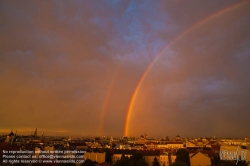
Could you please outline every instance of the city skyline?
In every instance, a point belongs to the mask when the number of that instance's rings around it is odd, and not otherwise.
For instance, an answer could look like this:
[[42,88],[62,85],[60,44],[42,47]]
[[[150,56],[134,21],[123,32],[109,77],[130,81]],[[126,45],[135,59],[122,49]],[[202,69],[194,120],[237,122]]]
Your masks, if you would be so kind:
[[111,138],[128,140],[132,139],[139,139],[137,140],[144,139],[150,139],[148,140],[155,139],[159,139],[163,140],[166,139],[170,141],[177,141],[178,143],[178,139],[184,141],[185,139],[189,140],[190,139],[205,139],[218,140],[222,139],[223,140],[228,139],[243,140],[247,141],[250,139],[246,137],[226,137],[220,136],[222,137],[216,137],[215,135],[211,136],[207,135],[203,135],[190,137],[184,135],[184,136],[180,134],[170,135],[164,135],[164,134],[157,136],[151,136],[146,133],[139,133],[136,135],[125,136],[123,135],[91,135],[87,133],[69,134],[65,132],[61,131],[51,131],[52,134],[46,134],[42,131],[37,128],[36,128],[32,130],[31,129],[25,130],[22,129],[18,130],[12,130],[12,129],[1,133],[0,135],[5,136],[12,135],[29,137],[35,139],[40,139],[48,137],[59,137],[76,139],[96,138],[105,139],[111,139]]
[[18,131],[19,134],[30,134],[37,127],[39,133],[43,132],[47,135],[79,135],[86,134],[92,136],[138,136],[144,132],[153,137],[174,136],[178,134],[184,137],[233,137],[240,138],[249,137],[250,115],[250,52],[249,48],[250,42],[250,1],[244,1],[165,1],[80,1],[36,1],[4,1],[0,2],[0,75],[0,134]]

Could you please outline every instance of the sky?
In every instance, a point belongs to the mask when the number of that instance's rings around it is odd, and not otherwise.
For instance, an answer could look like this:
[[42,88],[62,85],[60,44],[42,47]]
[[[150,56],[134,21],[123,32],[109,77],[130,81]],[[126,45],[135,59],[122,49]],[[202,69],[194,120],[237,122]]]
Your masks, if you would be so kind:
[[249,129],[250,123],[250,27],[250,1],[218,0],[205,1],[195,0],[188,1],[182,0],[169,1],[161,0],[149,0],[127,1],[118,0],[88,1],[75,0],[27,1],[1,0],[0,5],[0,134],[5,134],[13,130],[20,134],[32,134],[37,126],[38,135],[43,135],[86,136],[133,136],[137,137],[145,133],[150,137],[174,137],[178,134],[182,137],[250,137]]

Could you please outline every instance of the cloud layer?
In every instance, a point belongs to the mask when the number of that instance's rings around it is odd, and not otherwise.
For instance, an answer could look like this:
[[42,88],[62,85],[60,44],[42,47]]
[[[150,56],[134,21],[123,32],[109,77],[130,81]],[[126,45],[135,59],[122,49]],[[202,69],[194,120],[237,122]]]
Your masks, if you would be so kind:
[[[17,130],[25,134],[29,133],[30,129],[36,127],[49,135],[102,135],[122,136],[129,103],[140,78],[150,64],[170,42],[187,29],[204,19],[220,11],[236,4],[235,1],[170,1],[123,1],[116,0],[110,1],[79,1],[50,1],[46,2],[26,1],[0,1],[0,127],[0,132],[4,133],[8,130]],[[185,136],[199,136],[250,137],[247,132],[249,124],[250,78],[250,23],[250,2],[240,6],[215,17],[194,28],[166,50],[154,65],[143,82],[135,101],[129,124],[129,134],[135,136],[146,133],[150,136],[174,136],[178,134]]]

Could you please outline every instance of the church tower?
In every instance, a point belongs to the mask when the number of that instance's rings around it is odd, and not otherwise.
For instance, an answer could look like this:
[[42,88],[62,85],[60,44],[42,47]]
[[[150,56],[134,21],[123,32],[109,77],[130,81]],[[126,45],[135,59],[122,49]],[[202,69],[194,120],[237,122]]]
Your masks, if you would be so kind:
[[34,133],[34,136],[37,137],[37,127]]

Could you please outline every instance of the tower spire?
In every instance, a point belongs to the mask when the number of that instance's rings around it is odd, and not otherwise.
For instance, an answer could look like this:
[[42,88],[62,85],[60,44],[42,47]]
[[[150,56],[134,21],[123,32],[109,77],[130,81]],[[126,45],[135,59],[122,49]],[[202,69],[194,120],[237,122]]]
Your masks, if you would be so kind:
[[37,135],[37,126],[36,129],[34,133],[35,138]]

